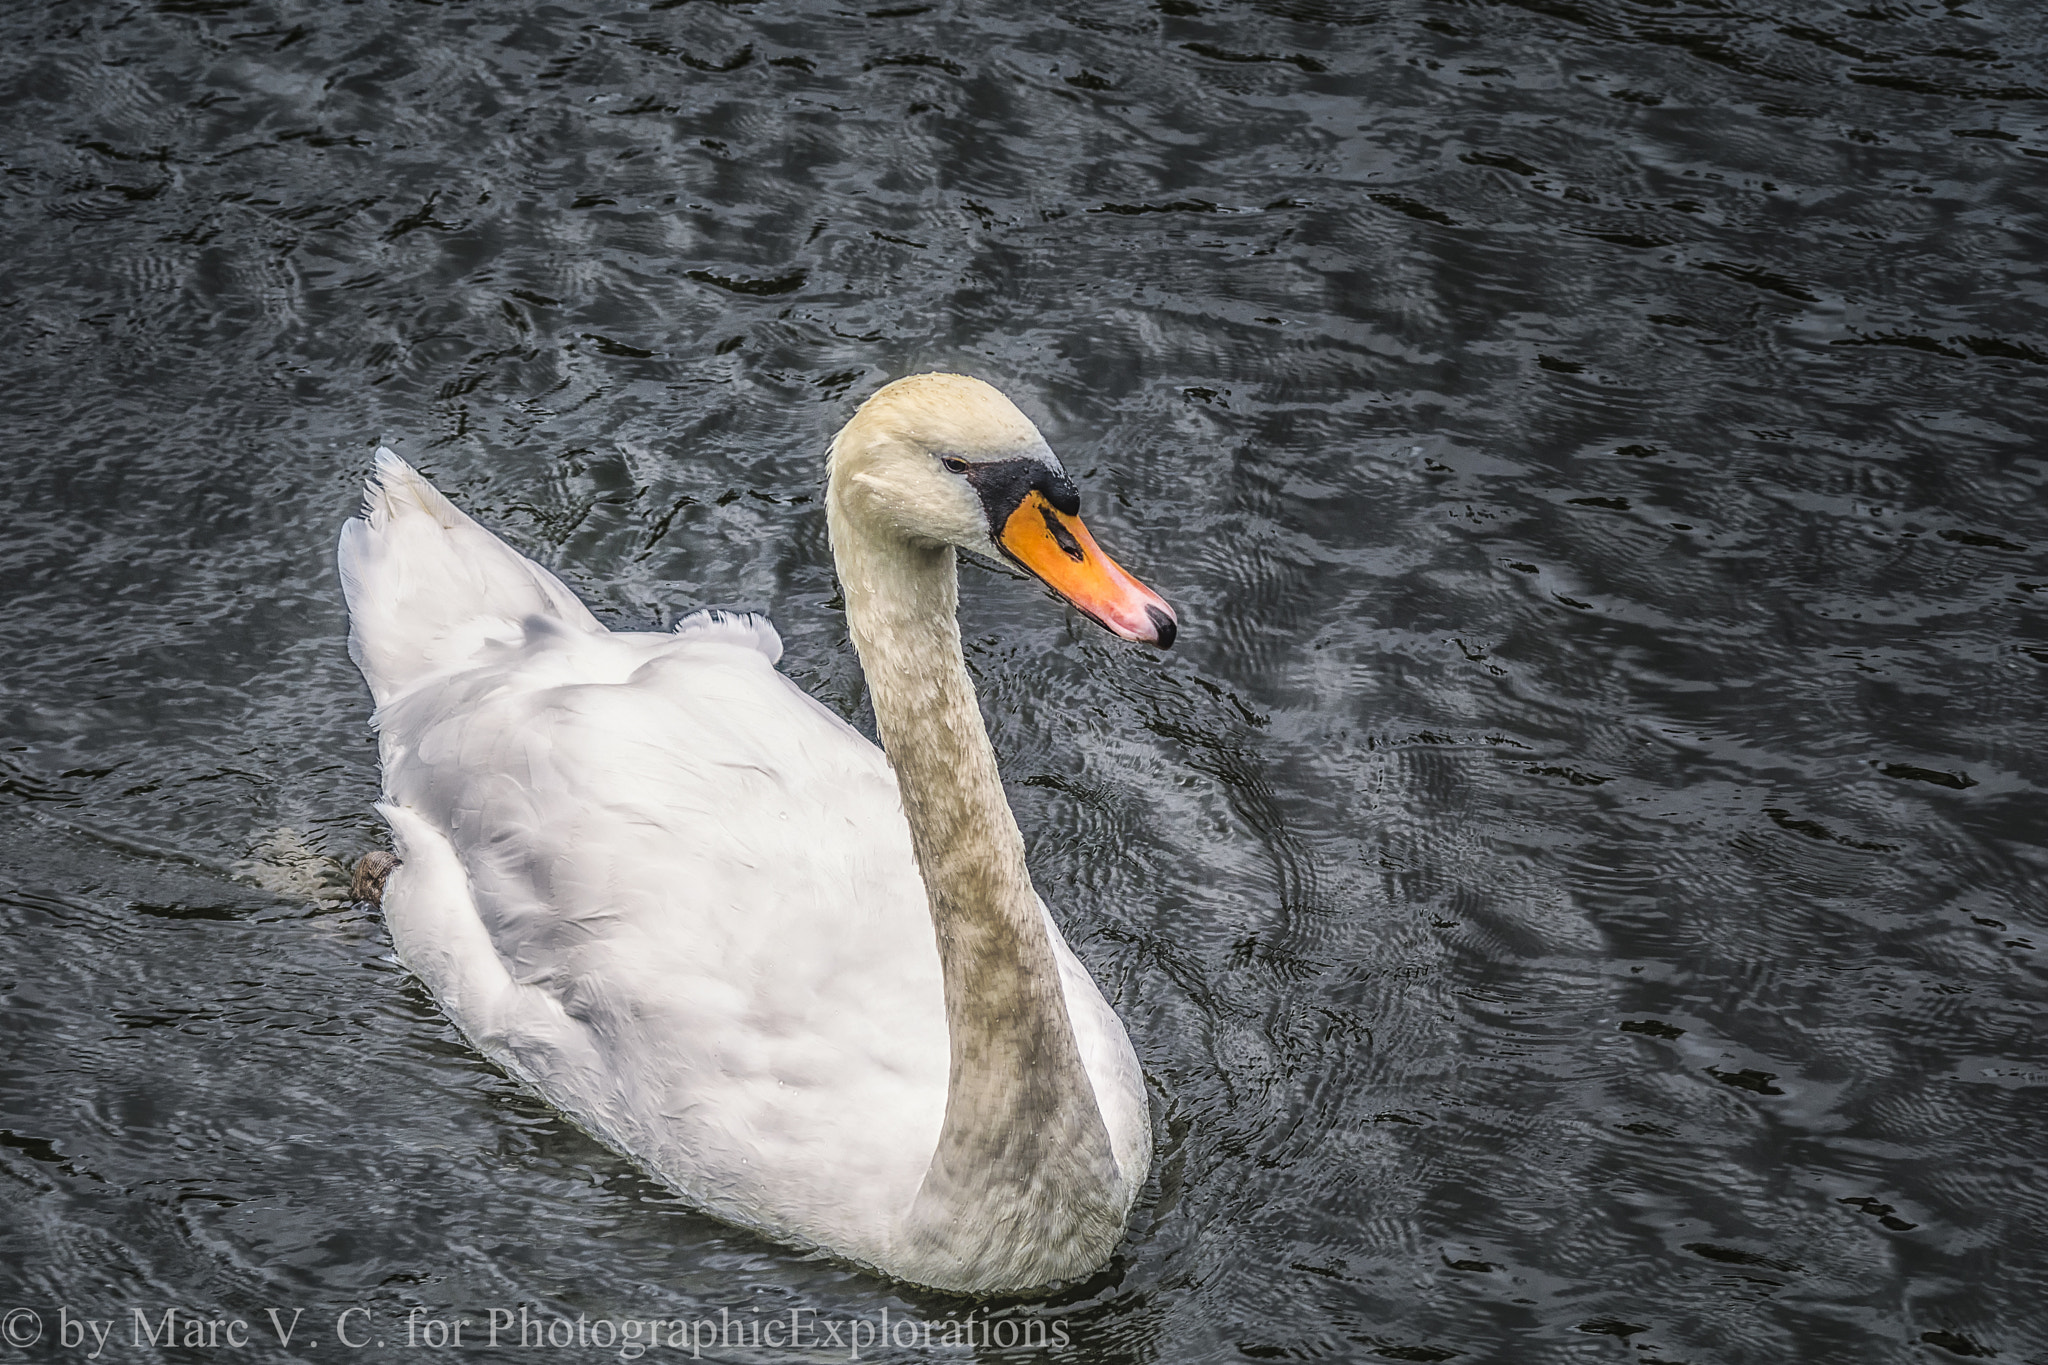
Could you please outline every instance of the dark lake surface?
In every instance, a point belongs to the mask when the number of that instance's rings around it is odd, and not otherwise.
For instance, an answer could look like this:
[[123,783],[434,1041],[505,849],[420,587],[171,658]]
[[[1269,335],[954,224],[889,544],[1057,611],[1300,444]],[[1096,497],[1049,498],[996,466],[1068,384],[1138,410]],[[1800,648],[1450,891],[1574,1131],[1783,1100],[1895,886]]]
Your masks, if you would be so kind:
[[[2031,0],[1442,0],[992,4],[23,2],[0,14],[0,441],[0,1299],[10,1358],[69,1359],[64,1323],[112,1322],[105,1360],[425,1359],[421,1322],[519,1311],[554,1320],[1010,1321],[1064,1341],[1037,1351],[869,1345],[864,1360],[1896,1362],[2048,1359],[2048,827],[2043,817],[2048,565],[2048,10]],[[768,610],[803,686],[869,725],[829,561],[821,502],[824,442],[879,382],[930,367],[977,373],[1013,394],[1080,478],[1096,536],[1181,610],[1181,643],[1165,657],[1126,648],[1023,582],[969,570],[964,633],[1041,891],[1126,1020],[1152,1086],[1158,1169],[1117,1261],[1048,1302],[981,1306],[900,1288],[702,1218],[480,1060],[399,967],[376,912],[341,900],[340,863],[382,843],[368,696],[349,660],[331,546],[381,438],[623,628],[722,603]],[[135,1312],[254,1323],[245,1348],[134,1343]],[[611,1359],[616,1348],[477,1349],[465,1359]],[[727,1343],[710,1360],[847,1359]],[[263,1312],[304,1313],[284,1350]]]

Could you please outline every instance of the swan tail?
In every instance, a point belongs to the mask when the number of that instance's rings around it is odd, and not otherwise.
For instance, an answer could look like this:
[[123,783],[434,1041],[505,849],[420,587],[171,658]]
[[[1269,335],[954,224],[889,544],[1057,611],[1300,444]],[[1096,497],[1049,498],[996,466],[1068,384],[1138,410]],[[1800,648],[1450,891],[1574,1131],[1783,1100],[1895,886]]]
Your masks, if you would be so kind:
[[514,643],[525,637],[525,624],[536,616],[556,627],[599,632],[602,627],[562,581],[477,524],[392,451],[379,448],[360,516],[344,524],[337,561],[350,617],[350,651],[380,706],[423,678],[469,663],[492,642]]

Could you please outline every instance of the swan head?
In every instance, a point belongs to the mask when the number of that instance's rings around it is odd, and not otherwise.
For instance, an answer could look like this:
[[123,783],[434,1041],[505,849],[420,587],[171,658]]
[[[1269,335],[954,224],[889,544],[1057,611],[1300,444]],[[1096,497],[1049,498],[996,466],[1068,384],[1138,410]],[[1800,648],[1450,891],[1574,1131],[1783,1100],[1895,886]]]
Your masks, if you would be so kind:
[[831,452],[829,500],[835,512],[855,519],[865,528],[923,547],[949,545],[1019,565],[1080,611],[1122,638],[1168,648],[1178,630],[1173,608],[1104,554],[1080,519],[1080,492],[1036,427],[996,388],[975,378],[934,372],[896,380],[871,396],[835,438]]

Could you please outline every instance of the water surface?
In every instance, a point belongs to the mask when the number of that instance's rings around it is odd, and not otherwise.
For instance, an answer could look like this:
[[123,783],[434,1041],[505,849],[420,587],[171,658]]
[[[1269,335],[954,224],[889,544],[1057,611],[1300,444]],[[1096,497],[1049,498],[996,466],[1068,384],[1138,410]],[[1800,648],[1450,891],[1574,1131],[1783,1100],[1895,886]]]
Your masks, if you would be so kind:
[[[1117,1261],[1048,1303],[994,1305],[995,1319],[1064,1334],[1034,1358],[1082,1361],[1880,1362],[2048,1359],[2043,705],[2048,359],[2048,24],[2026,0],[1526,0],[897,6],[165,1],[13,5],[0,21],[6,483],[0,486],[0,1310],[33,1309],[56,1359],[60,1316],[249,1319],[296,1307],[317,1343],[185,1350],[125,1342],[122,1360],[337,1359],[403,1354],[407,1317],[769,1318],[961,1320],[974,1305],[896,1287],[703,1219],[485,1065],[398,967],[376,914],[340,900],[339,863],[381,843],[367,694],[348,661],[330,547],[381,438],[625,629],[717,603],[769,610],[804,687],[870,725],[833,583],[819,498],[828,435],[879,382],[927,367],[972,371],[1012,392],[1079,476],[1097,537],[1180,608],[1182,642],[1166,657],[1124,647],[1022,582],[970,570],[964,633],[1041,891],[1127,1021],[1152,1086],[1159,1169]],[[914,1345],[879,1359],[1023,1358]],[[845,1358],[725,1346],[719,1360]]]

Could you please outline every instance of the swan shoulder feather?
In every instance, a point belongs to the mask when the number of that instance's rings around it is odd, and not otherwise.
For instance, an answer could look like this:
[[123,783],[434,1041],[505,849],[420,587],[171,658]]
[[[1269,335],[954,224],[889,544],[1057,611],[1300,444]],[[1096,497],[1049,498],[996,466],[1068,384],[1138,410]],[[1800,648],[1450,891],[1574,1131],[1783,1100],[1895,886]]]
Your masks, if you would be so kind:
[[692,612],[678,619],[672,631],[679,638],[697,640],[718,640],[751,646],[760,652],[771,665],[778,663],[783,653],[782,639],[767,617],[759,613],[709,608]]

